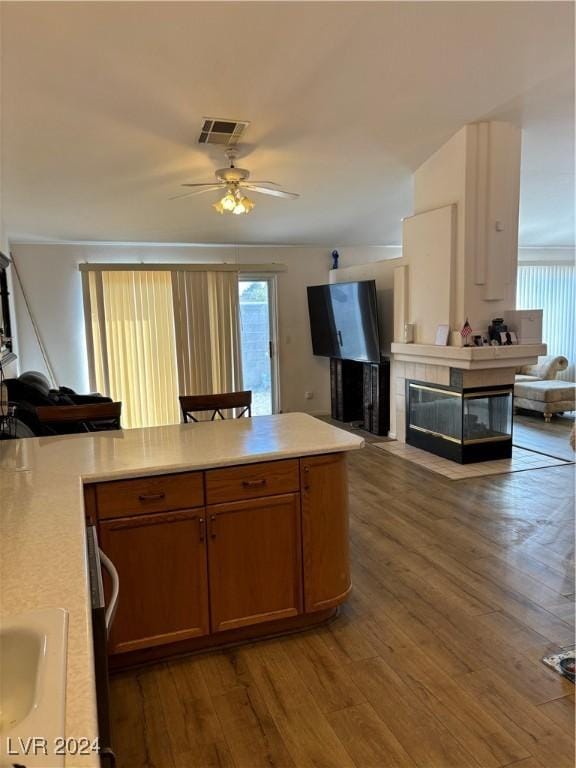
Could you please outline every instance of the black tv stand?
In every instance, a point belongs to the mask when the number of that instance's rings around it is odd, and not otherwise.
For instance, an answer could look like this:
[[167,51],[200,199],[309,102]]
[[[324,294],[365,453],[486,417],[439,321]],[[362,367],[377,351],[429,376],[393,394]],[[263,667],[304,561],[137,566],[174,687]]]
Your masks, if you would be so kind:
[[331,414],[333,419],[344,422],[360,422],[365,430],[378,435],[388,435],[390,423],[389,415],[390,393],[389,383],[390,377],[390,360],[383,357],[380,363],[369,363],[331,358],[330,363],[331,389]]

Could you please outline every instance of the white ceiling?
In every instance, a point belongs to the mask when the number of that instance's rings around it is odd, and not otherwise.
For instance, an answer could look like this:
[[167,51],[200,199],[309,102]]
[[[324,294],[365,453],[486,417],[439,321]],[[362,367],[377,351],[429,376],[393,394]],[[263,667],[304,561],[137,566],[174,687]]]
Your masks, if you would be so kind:
[[[571,2],[346,2],[334,3],[2,2],[2,163],[5,230],[14,239],[325,244],[392,244],[401,242],[401,218],[411,212],[411,173],[464,123],[488,117],[516,121],[524,127],[520,238],[523,245],[569,245],[574,243],[574,22]],[[257,206],[249,217],[219,216],[210,207],[217,193],[171,202],[183,182],[211,180],[214,168],[222,165],[222,151],[195,143],[204,115],[251,120],[243,162],[256,178],[272,179],[303,196],[297,202],[254,196]]]

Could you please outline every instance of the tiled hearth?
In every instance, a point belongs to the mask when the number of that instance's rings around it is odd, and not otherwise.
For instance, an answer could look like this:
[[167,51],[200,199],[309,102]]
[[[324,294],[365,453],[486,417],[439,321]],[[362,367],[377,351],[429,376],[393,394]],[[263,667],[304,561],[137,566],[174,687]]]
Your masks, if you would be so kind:
[[514,446],[511,458],[472,464],[462,465],[398,441],[391,441],[380,443],[373,443],[373,447],[383,450],[397,457],[405,459],[423,468],[444,476],[451,480],[461,480],[557,466],[562,466],[573,462]]

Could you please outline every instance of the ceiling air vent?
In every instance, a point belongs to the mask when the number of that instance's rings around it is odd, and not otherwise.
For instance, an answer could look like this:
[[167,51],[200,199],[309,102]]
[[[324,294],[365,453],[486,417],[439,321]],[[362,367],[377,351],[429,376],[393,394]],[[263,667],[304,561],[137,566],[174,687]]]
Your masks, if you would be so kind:
[[215,144],[228,146],[237,144],[246,128],[249,124],[249,121],[243,121],[215,118],[203,118],[203,123],[199,137],[198,142],[204,144]]

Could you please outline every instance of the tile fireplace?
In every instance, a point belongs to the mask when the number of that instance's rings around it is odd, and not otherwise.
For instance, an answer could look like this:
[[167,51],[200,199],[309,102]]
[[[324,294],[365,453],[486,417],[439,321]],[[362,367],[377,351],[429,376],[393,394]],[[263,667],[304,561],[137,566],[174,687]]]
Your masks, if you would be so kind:
[[449,387],[422,381],[406,380],[406,443],[463,464],[512,457],[512,402],[513,388],[509,385],[467,388],[462,386],[458,376],[454,376]]

